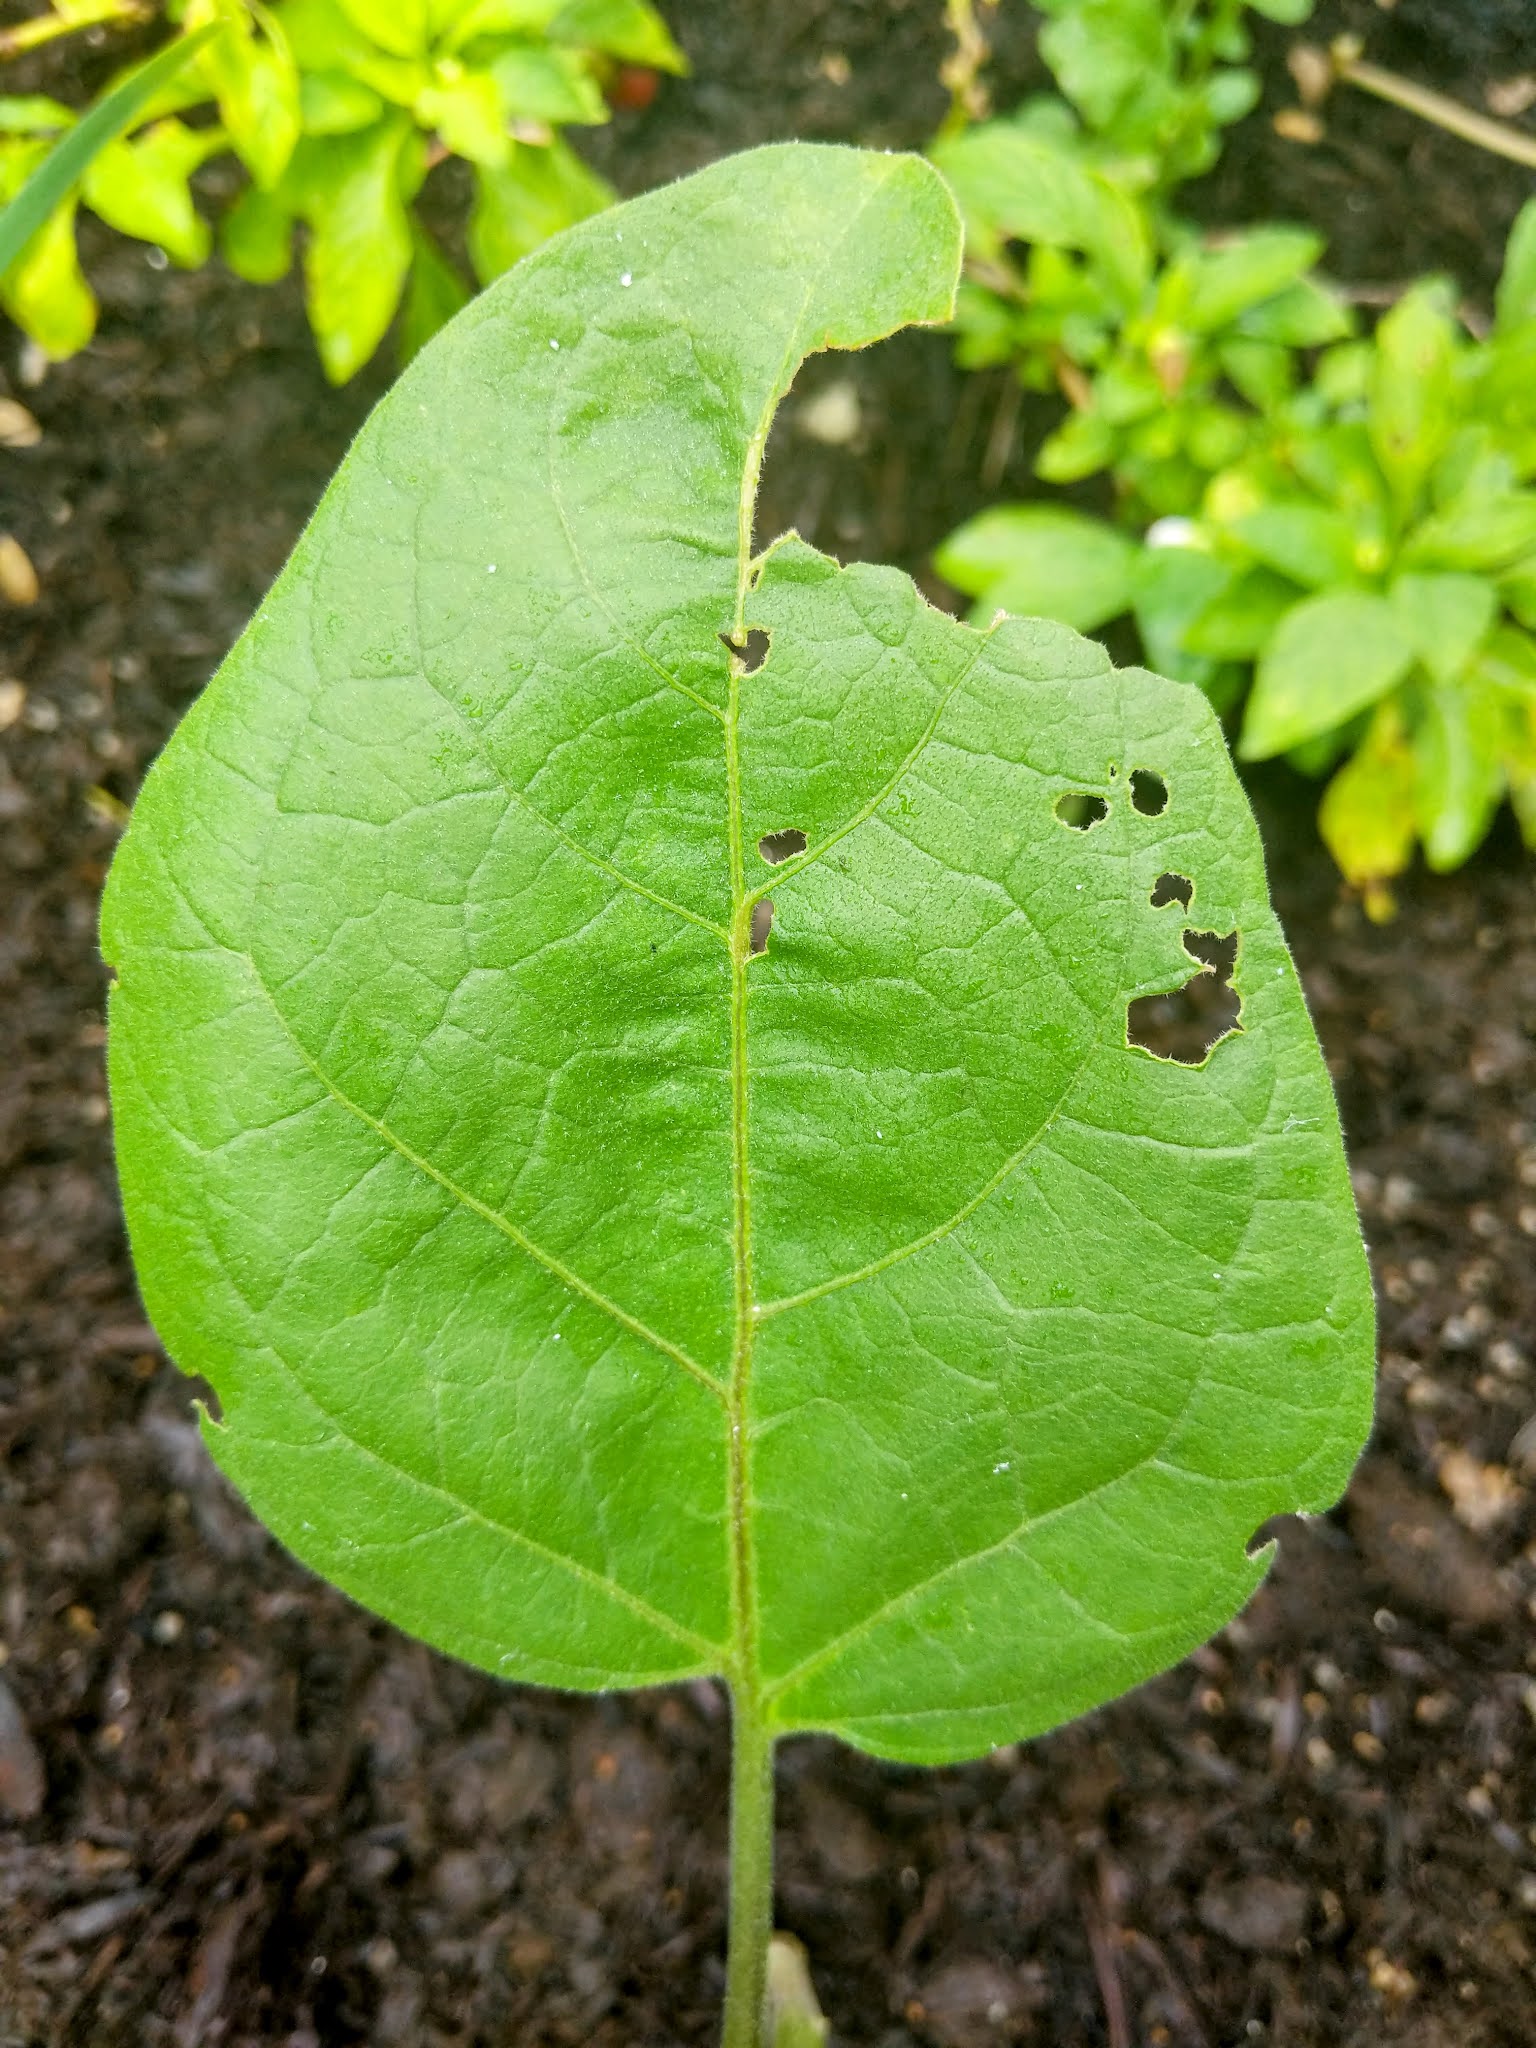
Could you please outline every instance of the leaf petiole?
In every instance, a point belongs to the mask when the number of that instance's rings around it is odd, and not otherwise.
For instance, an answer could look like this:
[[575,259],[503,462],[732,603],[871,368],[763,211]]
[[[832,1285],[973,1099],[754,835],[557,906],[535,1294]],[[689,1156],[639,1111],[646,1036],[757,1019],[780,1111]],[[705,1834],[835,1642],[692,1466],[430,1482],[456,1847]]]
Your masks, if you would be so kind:
[[774,1738],[758,1694],[750,1681],[739,1681],[732,1686],[733,1707],[728,1958],[722,2048],[761,2048],[772,1920],[774,1798],[773,1773]]

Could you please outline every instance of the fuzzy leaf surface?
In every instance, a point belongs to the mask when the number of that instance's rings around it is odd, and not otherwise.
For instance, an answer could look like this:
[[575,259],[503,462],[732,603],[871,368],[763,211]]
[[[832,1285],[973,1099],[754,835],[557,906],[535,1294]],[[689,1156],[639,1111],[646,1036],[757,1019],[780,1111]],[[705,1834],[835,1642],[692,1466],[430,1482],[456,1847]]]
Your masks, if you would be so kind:
[[[792,537],[753,555],[754,487],[772,413],[804,354],[947,316],[959,260],[959,225],[942,181],[916,159],[790,145],[747,154],[578,226],[509,272],[430,343],[371,417],[270,596],[151,774],[112,874],[104,925],[118,1156],[145,1298],[173,1355],[219,1390],[211,1449],[256,1510],[303,1560],[406,1629],[507,1677],[595,1688],[721,1673],[760,1692],[778,1728],[825,1727],[888,1757],[955,1758],[1049,1725],[1164,1667],[1229,1617],[1266,1569],[1244,1546],[1268,1515],[1335,1497],[1369,1421],[1371,1304],[1328,1082],[1266,889],[1255,828],[1202,696],[1109,661],[1063,627],[1011,619],[982,634],[931,610],[897,572],[836,564]],[[1129,1045],[1127,1004],[1191,977],[1183,927],[1237,934],[1243,1029],[1190,1068]],[[1103,798],[1101,821],[1078,831],[1056,814],[1061,796]],[[1192,908],[1151,906],[1166,869],[1191,880]],[[1163,778],[1165,808],[1137,808],[1133,770]]]

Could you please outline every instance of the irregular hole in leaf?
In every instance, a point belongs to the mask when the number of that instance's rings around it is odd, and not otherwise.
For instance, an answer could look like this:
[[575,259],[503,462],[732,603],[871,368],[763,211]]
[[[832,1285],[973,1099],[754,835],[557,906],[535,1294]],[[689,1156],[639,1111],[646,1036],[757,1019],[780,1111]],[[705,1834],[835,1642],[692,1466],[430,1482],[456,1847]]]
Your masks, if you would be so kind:
[[1087,831],[1102,821],[1108,814],[1109,805],[1103,797],[1086,792],[1068,791],[1059,796],[1053,808],[1055,817],[1073,830]]
[[807,834],[801,828],[787,828],[764,834],[758,842],[758,850],[762,859],[770,865],[776,865],[806,851],[808,843]]
[[1224,935],[1187,929],[1183,934],[1184,950],[1202,965],[1181,988],[1165,993],[1135,998],[1127,1005],[1126,1043],[1167,1061],[1192,1066],[1200,1065],[1217,1043],[1238,1029],[1242,1001],[1229,982],[1236,960],[1238,933]]
[[1193,895],[1193,884],[1190,878],[1169,870],[1159,876],[1150,895],[1150,903],[1153,908],[1161,908],[1176,903],[1185,908],[1189,908]]
[[1154,771],[1138,769],[1132,772],[1130,779],[1132,804],[1139,813],[1146,816],[1158,816],[1166,809],[1169,799],[1169,791],[1166,781]]
[[770,637],[766,631],[754,628],[747,631],[743,639],[739,640],[726,633],[721,633],[719,637],[730,653],[740,662],[742,673],[753,674],[762,667],[769,651]]
[[753,906],[750,925],[750,953],[759,956],[766,951],[773,918],[773,905],[771,899],[764,898]]

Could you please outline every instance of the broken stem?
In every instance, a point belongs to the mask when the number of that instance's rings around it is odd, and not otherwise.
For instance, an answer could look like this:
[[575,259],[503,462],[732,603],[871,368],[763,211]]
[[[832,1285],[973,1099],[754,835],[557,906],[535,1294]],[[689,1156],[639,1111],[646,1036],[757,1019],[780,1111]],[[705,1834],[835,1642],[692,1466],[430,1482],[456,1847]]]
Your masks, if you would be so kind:
[[762,2048],[769,1943],[772,1929],[773,1856],[773,1736],[754,1688],[742,1681],[732,1686],[733,1705],[728,1947],[723,2048]]
[[1330,54],[1336,76],[1362,90],[1410,112],[1452,134],[1524,166],[1536,168],[1536,137],[1467,107],[1445,95],[1363,60],[1355,40],[1346,36],[1333,43]]

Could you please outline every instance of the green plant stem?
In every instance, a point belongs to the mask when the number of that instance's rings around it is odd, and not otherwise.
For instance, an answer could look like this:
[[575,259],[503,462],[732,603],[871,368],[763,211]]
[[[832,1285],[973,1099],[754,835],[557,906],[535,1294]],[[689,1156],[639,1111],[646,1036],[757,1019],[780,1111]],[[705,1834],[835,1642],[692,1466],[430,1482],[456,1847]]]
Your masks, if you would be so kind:
[[1464,106],[1449,97],[1368,62],[1355,54],[1356,46],[1345,37],[1333,45],[1331,53],[1336,75],[1359,89],[1398,106],[1486,150],[1523,165],[1536,168],[1536,137]]
[[9,59],[61,37],[99,26],[127,27],[148,20],[153,9],[142,0],[110,0],[97,12],[70,16],[52,13],[28,19],[0,31],[0,59]]
[[729,1921],[723,2048],[761,2048],[768,1954],[772,1925],[774,1796],[773,1779],[774,1739],[754,1688],[743,1682],[733,1686],[733,1735],[730,1838]]

